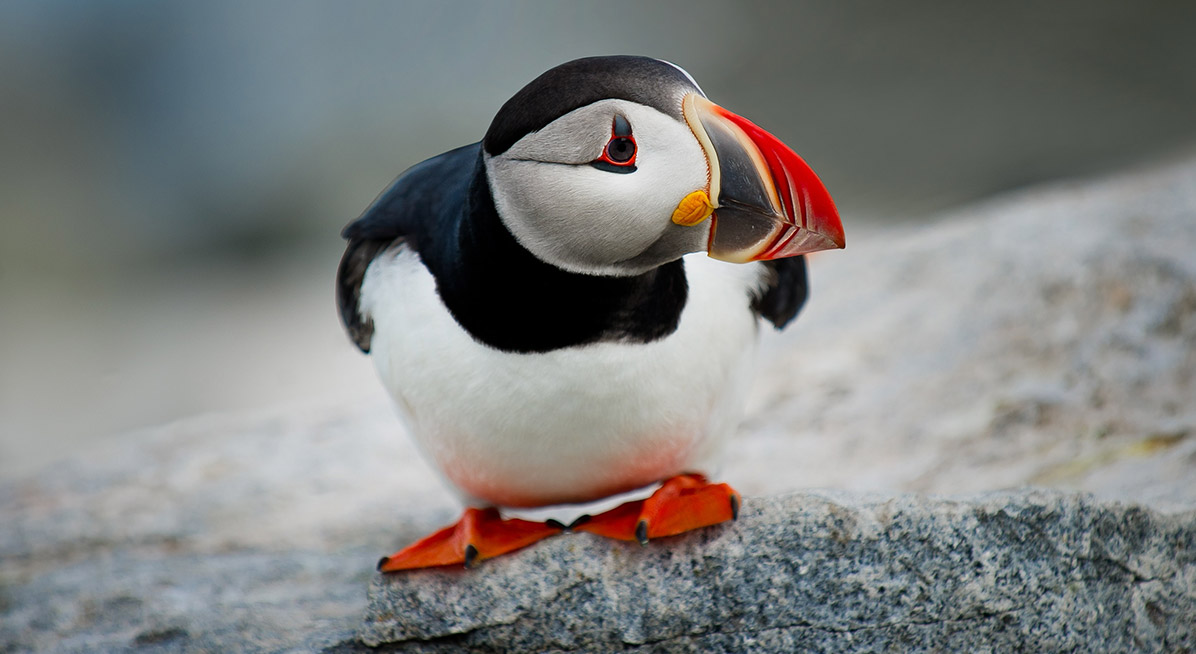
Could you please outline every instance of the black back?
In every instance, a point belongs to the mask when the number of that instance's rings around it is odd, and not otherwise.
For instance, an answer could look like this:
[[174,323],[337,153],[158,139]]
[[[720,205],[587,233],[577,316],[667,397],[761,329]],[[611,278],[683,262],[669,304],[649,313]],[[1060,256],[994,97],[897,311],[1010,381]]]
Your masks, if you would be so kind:
[[379,254],[400,240],[417,250],[428,235],[434,235],[463,209],[461,201],[469,187],[469,172],[477,155],[477,144],[453,150],[413,166],[397,178],[360,216],[343,230],[342,234],[349,242],[338,268],[337,281],[337,299],[341,320],[351,338],[363,352],[368,352],[373,331],[372,319],[359,313],[360,289],[367,268]]

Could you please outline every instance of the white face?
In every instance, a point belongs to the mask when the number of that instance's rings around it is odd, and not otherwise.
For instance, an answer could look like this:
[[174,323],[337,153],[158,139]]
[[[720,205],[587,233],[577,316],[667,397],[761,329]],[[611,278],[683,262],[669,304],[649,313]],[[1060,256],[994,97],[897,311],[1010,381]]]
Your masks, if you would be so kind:
[[[498,215],[517,240],[538,258],[566,270],[590,274],[621,275],[639,274],[690,252],[705,251],[710,230],[707,222],[685,228],[671,222],[680,201],[693,191],[707,188],[709,172],[705,152],[687,124],[655,109],[632,102],[614,99],[601,101],[573,110],[536,132],[528,134],[499,156],[486,156],[485,164]],[[590,165],[601,158],[611,137],[615,115],[629,122],[636,147],[634,172],[614,172]]]

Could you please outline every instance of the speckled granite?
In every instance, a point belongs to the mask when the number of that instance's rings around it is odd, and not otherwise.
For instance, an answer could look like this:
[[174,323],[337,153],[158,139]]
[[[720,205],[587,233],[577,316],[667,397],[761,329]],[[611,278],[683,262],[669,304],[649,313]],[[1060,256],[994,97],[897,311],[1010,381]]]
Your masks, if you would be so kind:
[[801,494],[748,500],[737,524],[640,546],[579,534],[555,538],[513,556],[487,561],[477,570],[448,570],[374,576],[361,640],[368,645],[394,644],[396,651],[448,651],[465,646],[476,651],[792,652],[951,651],[1179,651],[1196,640],[1196,512],[1166,516],[1136,506],[1100,503],[1087,496],[1029,491],[952,500],[903,496],[888,498],[841,494]]

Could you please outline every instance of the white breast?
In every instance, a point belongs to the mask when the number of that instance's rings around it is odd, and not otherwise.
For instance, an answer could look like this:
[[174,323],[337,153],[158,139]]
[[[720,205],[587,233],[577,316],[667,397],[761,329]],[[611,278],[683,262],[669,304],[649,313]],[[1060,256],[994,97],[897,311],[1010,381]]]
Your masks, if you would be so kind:
[[478,343],[458,325],[439,299],[433,278],[414,253],[399,245],[370,264],[362,285],[361,308],[374,322],[371,352],[381,378],[398,405],[420,447],[430,461],[470,504],[524,507],[589,501],[650,484],[681,472],[711,472],[725,440],[737,426],[755,342],[756,321],[748,309],[748,290],[761,282],[763,268],[757,264],[735,266],[693,254],[685,260],[690,295],[675,334],[648,344],[602,343],[536,354],[508,354]]

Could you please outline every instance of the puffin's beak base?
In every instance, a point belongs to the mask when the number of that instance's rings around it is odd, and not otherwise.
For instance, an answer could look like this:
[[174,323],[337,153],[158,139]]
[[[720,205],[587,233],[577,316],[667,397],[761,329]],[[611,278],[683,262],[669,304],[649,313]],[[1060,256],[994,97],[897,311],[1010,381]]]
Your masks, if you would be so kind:
[[845,241],[842,224],[829,193],[813,171],[801,158],[778,139],[749,121],[714,104],[694,92],[686,96],[682,104],[686,120],[705,151],[710,167],[709,203],[714,210],[708,247],[708,256],[737,263],[773,259],[844,247]]

